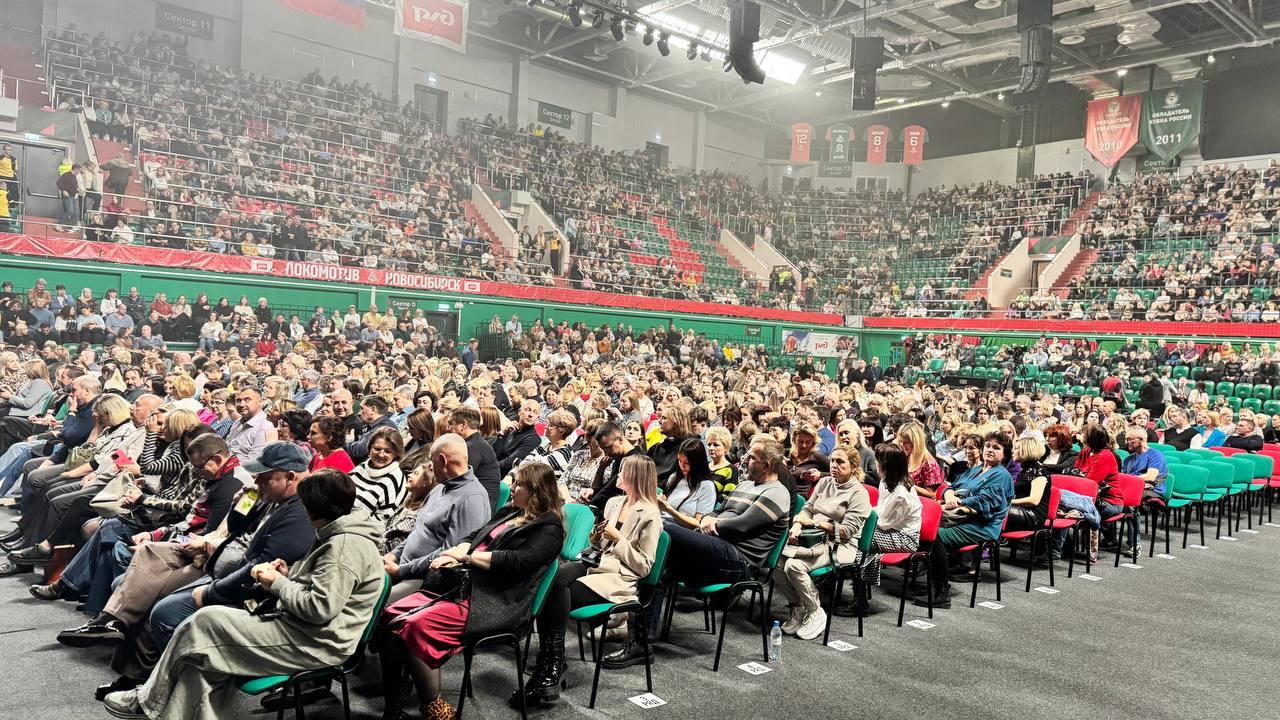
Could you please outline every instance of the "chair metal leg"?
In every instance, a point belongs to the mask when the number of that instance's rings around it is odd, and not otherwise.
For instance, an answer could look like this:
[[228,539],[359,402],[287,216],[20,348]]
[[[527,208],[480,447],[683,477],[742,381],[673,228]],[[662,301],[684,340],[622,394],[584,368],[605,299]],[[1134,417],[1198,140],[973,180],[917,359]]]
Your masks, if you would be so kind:
[[996,578],[996,597],[997,601],[1001,601],[1002,585],[1002,575],[998,541],[993,541],[991,544],[991,554],[994,561],[994,567]]
[[519,641],[513,638],[511,645],[515,658],[515,663],[517,675],[516,692],[520,699],[521,720],[527,720],[527,699],[526,694],[522,691],[524,683],[524,665],[525,659],[520,647]]
[[1076,547],[1078,543],[1078,523],[1069,528],[1068,539],[1066,545],[1070,552],[1069,559],[1068,578],[1072,578],[1073,574],[1076,551]]
[[648,693],[653,693],[652,670],[652,649],[649,634],[649,630],[644,611],[642,610],[633,615],[634,621],[637,623],[636,628],[637,634],[641,641],[645,655],[646,688]]
[[[982,546],[981,544],[973,551],[974,555],[973,566],[974,575],[972,580],[971,599],[970,607],[973,608],[976,606],[976,595],[981,572],[981,564]],[[932,606],[932,597],[929,602]]]
[[1048,548],[1052,539],[1052,532],[1046,529],[1044,536],[1044,540],[1046,547],[1046,554],[1048,559],[1050,584],[1050,587],[1056,587],[1055,568],[1055,562],[1051,552]]
[[466,648],[463,652],[464,664],[464,673],[462,682],[462,686],[455,712],[455,718],[461,718],[466,699],[469,693],[469,689],[473,656],[474,651],[470,648]]
[[1025,592],[1030,592],[1032,583],[1032,576],[1035,562],[1038,534],[1033,533],[1030,542],[1030,547],[1028,561],[1028,566]]
[[608,623],[606,618],[605,623],[601,625],[598,634],[599,636],[598,641],[593,641],[593,652],[595,656],[595,664],[591,694],[589,704],[589,708],[594,709],[597,695],[598,686],[604,653],[603,653],[607,633],[604,631]]
[[577,636],[580,654],[580,661],[586,662],[585,653],[582,624],[579,620],[577,623]]
[[302,699],[302,694],[301,683],[294,684],[294,691],[295,711],[297,720],[305,720],[305,711]]
[[855,573],[853,580],[855,597],[855,614],[857,615],[858,637],[861,638],[864,636],[864,620],[862,608],[869,607],[869,591],[859,569]]
[[349,691],[348,682],[345,673],[339,675],[339,680],[341,685],[342,693],[344,720],[351,720],[349,697]]
[[[716,651],[713,666],[713,672],[718,672],[722,651],[724,636],[724,629],[727,622],[727,615],[729,608],[733,603],[731,598],[722,612],[719,631]],[[767,662],[767,644],[766,642],[765,657]]]
[[[927,617],[932,620],[934,616],[934,609],[932,599],[935,596],[933,592],[934,588],[932,580],[932,576],[927,565],[925,569],[926,579],[926,589],[927,597],[930,598],[927,609]],[[925,563],[929,562],[926,558]]]
[[828,643],[833,619],[837,605],[839,596],[840,572],[839,568],[833,571],[832,586],[829,603],[829,610],[827,615],[823,638],[823,642],[824,646]]
[[899,610],[897,622],[898,627],[903,627],[906,599],[909,586],[915,575],[916,560],[913,558],[909,558],[905,567],[900,597]]
[[290,684],[286,683],[285,687],[282,690],[282,701],[277,712],[277,720],[283,720],[285,708],[287,704],[284,700],[286,700],[291,689]]

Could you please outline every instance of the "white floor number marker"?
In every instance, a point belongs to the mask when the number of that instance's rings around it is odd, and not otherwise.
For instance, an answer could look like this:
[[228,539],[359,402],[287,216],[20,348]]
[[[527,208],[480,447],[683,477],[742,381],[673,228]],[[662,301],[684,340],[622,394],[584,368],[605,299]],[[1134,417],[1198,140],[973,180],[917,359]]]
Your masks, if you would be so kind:
[[652,693],[646,693],[628,698],[629,701],[643,709],[650,709],[666,705],[668,702]]
[[1267,527],[1271,527],[1275,528],[1276,527],[1280,527],[1280,524],[1278,524],[1269,522],[1264,525]]
[[995,610],[1003,609],[1005,605],[992,601],[985,601],[977,604],[979,606],[990,609]]
[[1079,579],[1096,582],[1101,580],[1101,577],[1090,574],[1080,574]]
[[1170,554],[1164,553],[1159,553],[1154,556],[1157,558],[1165,559],[1167,560],[1176,559],[1176,556]]
[[1239,532],[1249,534],[1258,534],[1258,530],[1248,529],[1238,529],[1237,532]]
[[1208,546],[1206,545],[1192,544],[1187,547],[1200,550],[1207,550]]
[[857,649],[857,646],[841,640],[836,640],[828,643],[828,647],[836,650],[840,652],[846,652]]
[[1036,591],[1046,594],[1056,594],[1060,592],[1058,589],[1046,586],[1040,586],[1035,588]]
[[1132,569],[1141,569],[1143,566],[1132,563],[1121,563],[1121,567]]
[[1225,541],[1233,542],[1237,540],[1238,539],[1234,537],[1229,535],[1227,536],[1223,536],[1218,539]]
[[913,620],[906,623],[908,625],[919,629],[926,630],[935,627],[935,624],[922,620]]
[[772,671],[772,668],[757,662],[750,662],[737,666],[739,669],[752,675],[761,675]]

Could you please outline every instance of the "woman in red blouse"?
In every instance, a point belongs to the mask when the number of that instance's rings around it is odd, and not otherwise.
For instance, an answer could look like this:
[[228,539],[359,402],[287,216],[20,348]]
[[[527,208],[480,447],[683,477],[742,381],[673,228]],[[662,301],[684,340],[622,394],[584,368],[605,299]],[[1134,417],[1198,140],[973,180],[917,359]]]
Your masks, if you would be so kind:
[[315,472],[323,468],[332,468],[348,474],[355,469],[353,462],[344,448],[345,430],[340,419],[330,416],[317,417],[312,423],[307,439],[315,452],[310,465],[310,471]]

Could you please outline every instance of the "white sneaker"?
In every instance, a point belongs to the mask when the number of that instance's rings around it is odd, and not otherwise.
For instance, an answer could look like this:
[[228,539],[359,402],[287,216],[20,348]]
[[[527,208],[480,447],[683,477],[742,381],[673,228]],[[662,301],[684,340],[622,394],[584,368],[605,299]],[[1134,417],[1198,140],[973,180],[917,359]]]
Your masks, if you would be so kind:
[[796,636],[802,640],[811,640],[821,635],[823,630],[827,628],[827,613],[821,607],[809,614],[800,625],[800,628],[796,630]]
[[803,616],[803,612],[802,608],[794,606],[789,606],[790,613],[787,620],[783,622],[780,629],[784,634],[791,635],[795,635],[798,629],[802,624]]

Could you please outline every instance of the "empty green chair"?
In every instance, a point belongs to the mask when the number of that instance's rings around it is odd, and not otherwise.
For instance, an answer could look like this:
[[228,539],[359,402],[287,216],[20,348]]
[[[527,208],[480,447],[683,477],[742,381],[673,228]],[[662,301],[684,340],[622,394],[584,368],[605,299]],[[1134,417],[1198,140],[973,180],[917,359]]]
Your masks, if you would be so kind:
[[1234,383],[1227,381],[1219,381],[1215,387],[1215,394],[1230,396],[1234,394]]
[[1254,386],[1253,391],[1253,397],[1257,399],[1265,402],[1271,399],[1273,395],[1273,387],[1267,384],[1259,383]]
[[1231,408],[1233,412],[1238,412],[1242,406],[1242,400],[1237,397],[1232,396],[1227,398],[1226,397],[1227,405]]
[[[1182,547],[1186,549],[1190,515],[1193,506],[1204,503],[1208,479],[1208,471],[1199,466],[1179,464],[1169,467],[1165,493],[1166,507],[1162,508],[1157,504],[1147,505],[1153,514],[1163,512],[1165,523],[1165,554],[1170,553],[1169,528],[1170,516],[1174,510],[1184,510],[1183,524],[1184,534]],[[1154,556],[1155,536],[1158,520],[1153,517],[1149,556]],[[1203,510],[1197,507],[1200,521],[1200,544],[1204,544]]]
[[1269,415],[1274,415],[1280,413],[1280,400],[1270,400],[1263,403],[1264,412]]
[[1237,383],[1233,389],[1233,395],[1238,398],[1245,399],[1253,397],[1253,391],[1254,387],[1252,383],[1245,383]]
[[[1204,496],[1205,503],[1217,505],[1215,512],[1217,516],[1217,526],[1215,532],[1215,539],[1219,539],[1221,535],[1221,526],[1223,517],[1227,512],[1227,505],[1232,486],[1235,481],[1236,469],[1231,463],[1224,462],[1225,458],[1218,460],[1208,460],[1200,458],[1193,464],[1204,469],[1208,472],[1208,480]],[[1230,534],[1230,523],[1228,519],[1228,534]]]
[[1171,374],[1171,378],[1175,380],[1180,378],[1189,377],[1189,369],[1185,366],[1179,366],[1173,367]]

